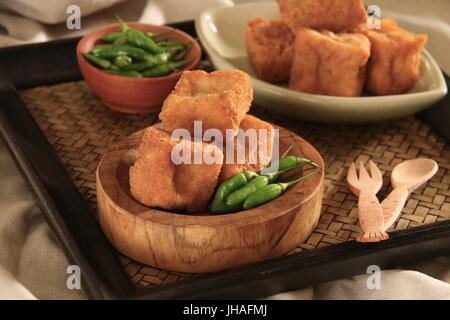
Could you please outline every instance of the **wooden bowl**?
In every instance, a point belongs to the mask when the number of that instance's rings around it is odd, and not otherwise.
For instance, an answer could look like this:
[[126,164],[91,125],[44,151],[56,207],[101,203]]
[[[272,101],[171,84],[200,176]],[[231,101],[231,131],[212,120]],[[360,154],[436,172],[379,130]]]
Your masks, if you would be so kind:
[[307,142],[290,131],[278,127],[280,134],[280,152],[285,150],[294,142],[298,145],[291,153],[310,158],[322,168],[321,172],[292,187],[278,198],[260,207],[235,213],[220,215],[213,215],[209,213],[197,214],[179,214],[146,207],[137,202],[130,194],[129,179],[129,168],[133,163],[143,130],[114,145],[105,154],[98,167],[96,184],[99,220],[106,235],[115,248],[125,255],[139,262],[159,268],[182,272],[196,273],[201,272],[211,272],[256,262],[280,256],[293,249],[304,241],[317,225],[321,210],[324,175],[324,165],[320,154]]
[[[94,66],[83,57],[83,53],[90,51],[96,44],[100,43],[103,36],[111,32],[120,31],[119,25],[113,24],[102,28],[89,33],[80,40],[77,46],[76,51],[78,63],[82,74],[86,82],[91,89],[102,101],[106,105],[112,109],[126,113],[134,113],[155,112],[160,110],[165,99],[174,87],[181,75],[181,71],[167,75],[162,77],[150,78],[134,78],[109,74]],[[187,34],[179,30],[164,26],[160,26],[138,23],[128,23],[129,26],[144,31],[158,33],[172,31],[166,35],[166,39],[175,40],[185,44],[192,42],[193,44],[185,58],[190,62],[182,71],[194,69],[198,64],[201,58],[201,49],[197,42]]]

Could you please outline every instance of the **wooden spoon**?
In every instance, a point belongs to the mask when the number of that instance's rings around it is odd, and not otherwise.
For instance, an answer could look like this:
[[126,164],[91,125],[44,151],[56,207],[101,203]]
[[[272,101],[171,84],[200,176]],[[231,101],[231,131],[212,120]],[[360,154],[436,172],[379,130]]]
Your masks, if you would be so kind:
[[438,164],[433,160],[425,158],[416,158],[418,159],[407,160],[395,166],[391,175],[391,182],[393,189],[391,193],[382,201],[381,206],[383,209],[384,231],[393,225],[402,211],[403,208],[410,193],[412,192],[427,181],[438,171]]

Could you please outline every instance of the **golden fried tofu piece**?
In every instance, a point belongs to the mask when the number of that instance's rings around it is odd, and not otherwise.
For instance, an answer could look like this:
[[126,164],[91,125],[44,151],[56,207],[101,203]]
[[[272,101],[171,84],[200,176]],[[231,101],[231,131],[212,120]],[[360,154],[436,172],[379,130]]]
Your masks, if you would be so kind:
[[227,129],[237,130],[241,121],[246,113],[249,109],[253,98],[253,90],[251,80],[248,74],[237,70],[217,71],[210,73],[199,70],[194,71],[184,71],[175,88],[165,101],[161,112],[159,115],[164,130],[171,132],[176,129],[181,128],[189,130],[193,136],[194,132],[194,121],[199,120],[202,122],[202,130],[213,129],[219,129],[225,137]]
[[375,95],[385,95],[400,94],[405,92],[413,86],[419,77],[420,65],[420,53],[427,40],[427,36],[422,34],[414,34],[400,28],[396,24],[394,20],[385,18],[381,20],[381,29],[368,30],[366,25],[360,26],[357,30],[367,36],[371,43],[371,57],[368,66],[366,82],[366,90]]
[[341,32],[350,30],[356,27],[361,23],[365,23],[368,17],[365,8],[363,0],[278,0],[282,18],[294,32],[303,27],[315,29],[326,29],[335,32]]
[[249,20],[246,32],[246,46],[249,59],[256,73],[258,78],[271,83],[287,82],[289,78],[294,49],[294,36],[287,25],[282,20],[269,20],[258,18],[257,19]]
[[[189,140],[173,140],[168,133],[150,126],[145,132],[138,150],[139,155],[134,165],[130,167],[130,191],[135,199],[146,206],[172,210],[186,210],[190,212],[195,212],[205,210],[216,186],[223,160],[223,155],[220,149],[210,144],[199,142],[193,142]],[[179,163],[174,157],[172,152],[176,146],[185,147],[190,151],[191,163]],[[196,164],[193,159],[199,155],[202,163]],[[213,161],[205,162],[205,154],[210,155]],[[174,153],[183,155],[182,151]]]
[[[224,162],[220,176],[220,181],[223,181],[232,176],[245,170],[251,170],[257,172],[268,165],[272,156],[274,133],[274,129],[271,124],[247,114],[241,122],[239,130],[243,130],[234,139],[233,143],[228,142],[224,150]],[[247,130],[253,128],[253,132]],[[246,135],[245,138],[242,134]],[[231,151],[231,157],[229,151]]]
[[300,91],[310,93],[337,96],[359,96],[363,88],[366,66],[370,53],[370,43],[365,35],[345,33],[335,34],[332,32],[324,30],[320,32],[306,28],[297,30],[296,43],[293,64],[290,77],[289,88]]

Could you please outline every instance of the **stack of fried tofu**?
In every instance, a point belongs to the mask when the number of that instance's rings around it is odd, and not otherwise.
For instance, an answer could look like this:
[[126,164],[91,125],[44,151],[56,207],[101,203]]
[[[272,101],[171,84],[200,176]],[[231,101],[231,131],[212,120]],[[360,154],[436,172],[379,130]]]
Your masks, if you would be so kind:
[[[270,162],[274,133],[273,127],[268,123],[247,114],[253,98],[253,90],[250,77],[246,73],[235,70],[207,73],[200,70],[183,72],[175,88],[165,101],[160,116],[161,128],[149,127],[145,132],[139,147],[137,160],[130,170],[130,191],[135,199],[146,206],[172,210],[185,210],[189,212],[197,212],[206,210],[210,199],[218,183],[246,169],[257,171],[266,166]],[[178,163],[173,157],[174,149],[185,146],[191,151],[191,163]],[[239,134],[250,128],[259,133],[257,143],[249,146],[246,139],[238,139]],[[213,141],[209,134],[215,131],[224,141]],[[242,146],[244,151],[242,160],[234,156]],[[264,153],[267,157],[259,157],[262,147],[267,148]],[[201,129],[195,128],[200,123]],[[263,139],[265,143],[260,143]]]
[[249,21],[246,33],[246,42],[249,59],[258,77],[263,80],[273,83],[288,82],[291,89],[309,93],[337,96],[360,96],[364,88],[373,95],[386,95],[403,93],[410,89],[418,79],[420,63],[420,52],[427,39],[426,35],[416,35],[399,28],[392,19],[381,19],[380,28],[367,28],[367,15],[363,0],[278,0],[281,16],[280,20],[267,20],[259,18]]

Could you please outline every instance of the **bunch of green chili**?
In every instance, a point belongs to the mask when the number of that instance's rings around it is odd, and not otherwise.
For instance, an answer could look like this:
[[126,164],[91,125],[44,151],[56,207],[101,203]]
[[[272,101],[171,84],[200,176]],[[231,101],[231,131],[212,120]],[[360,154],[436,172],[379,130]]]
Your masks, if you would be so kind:
[[[214,195],[212,203],[210,205],[210,209],[212,213],[226,213],[235,212],[240,210],[253,208],[277,198],[279,196],[290,187],[316,173],[320,170],[314,162],[308,159],[295,156],[288,154],[294,145],[291,145],[282,156],[276,165],[270,166],[278,169],[274,170],[268,170],[264,169],[257,173],[250,171],[245,171],[231,177],[219,185]],[[296,179],[286,182],[279,181],[281,175],[289,171],[299,168],[303,168],[306,164],[316,168],[308,173]]]
[[164,76],[177,71],[189,62],[184,59],[192,44],[183,44],[177,41],[164,39],[164,35],[172,31],[156,34],[146,32],[129,27],[120,17],[116,17],[122,30],[119,32],[113,32],[106,35],[102,38],[104,43],[95,46],[83,56],[95,66],[109,73],[124,76],[141,78],[144,77],[155,77]]

